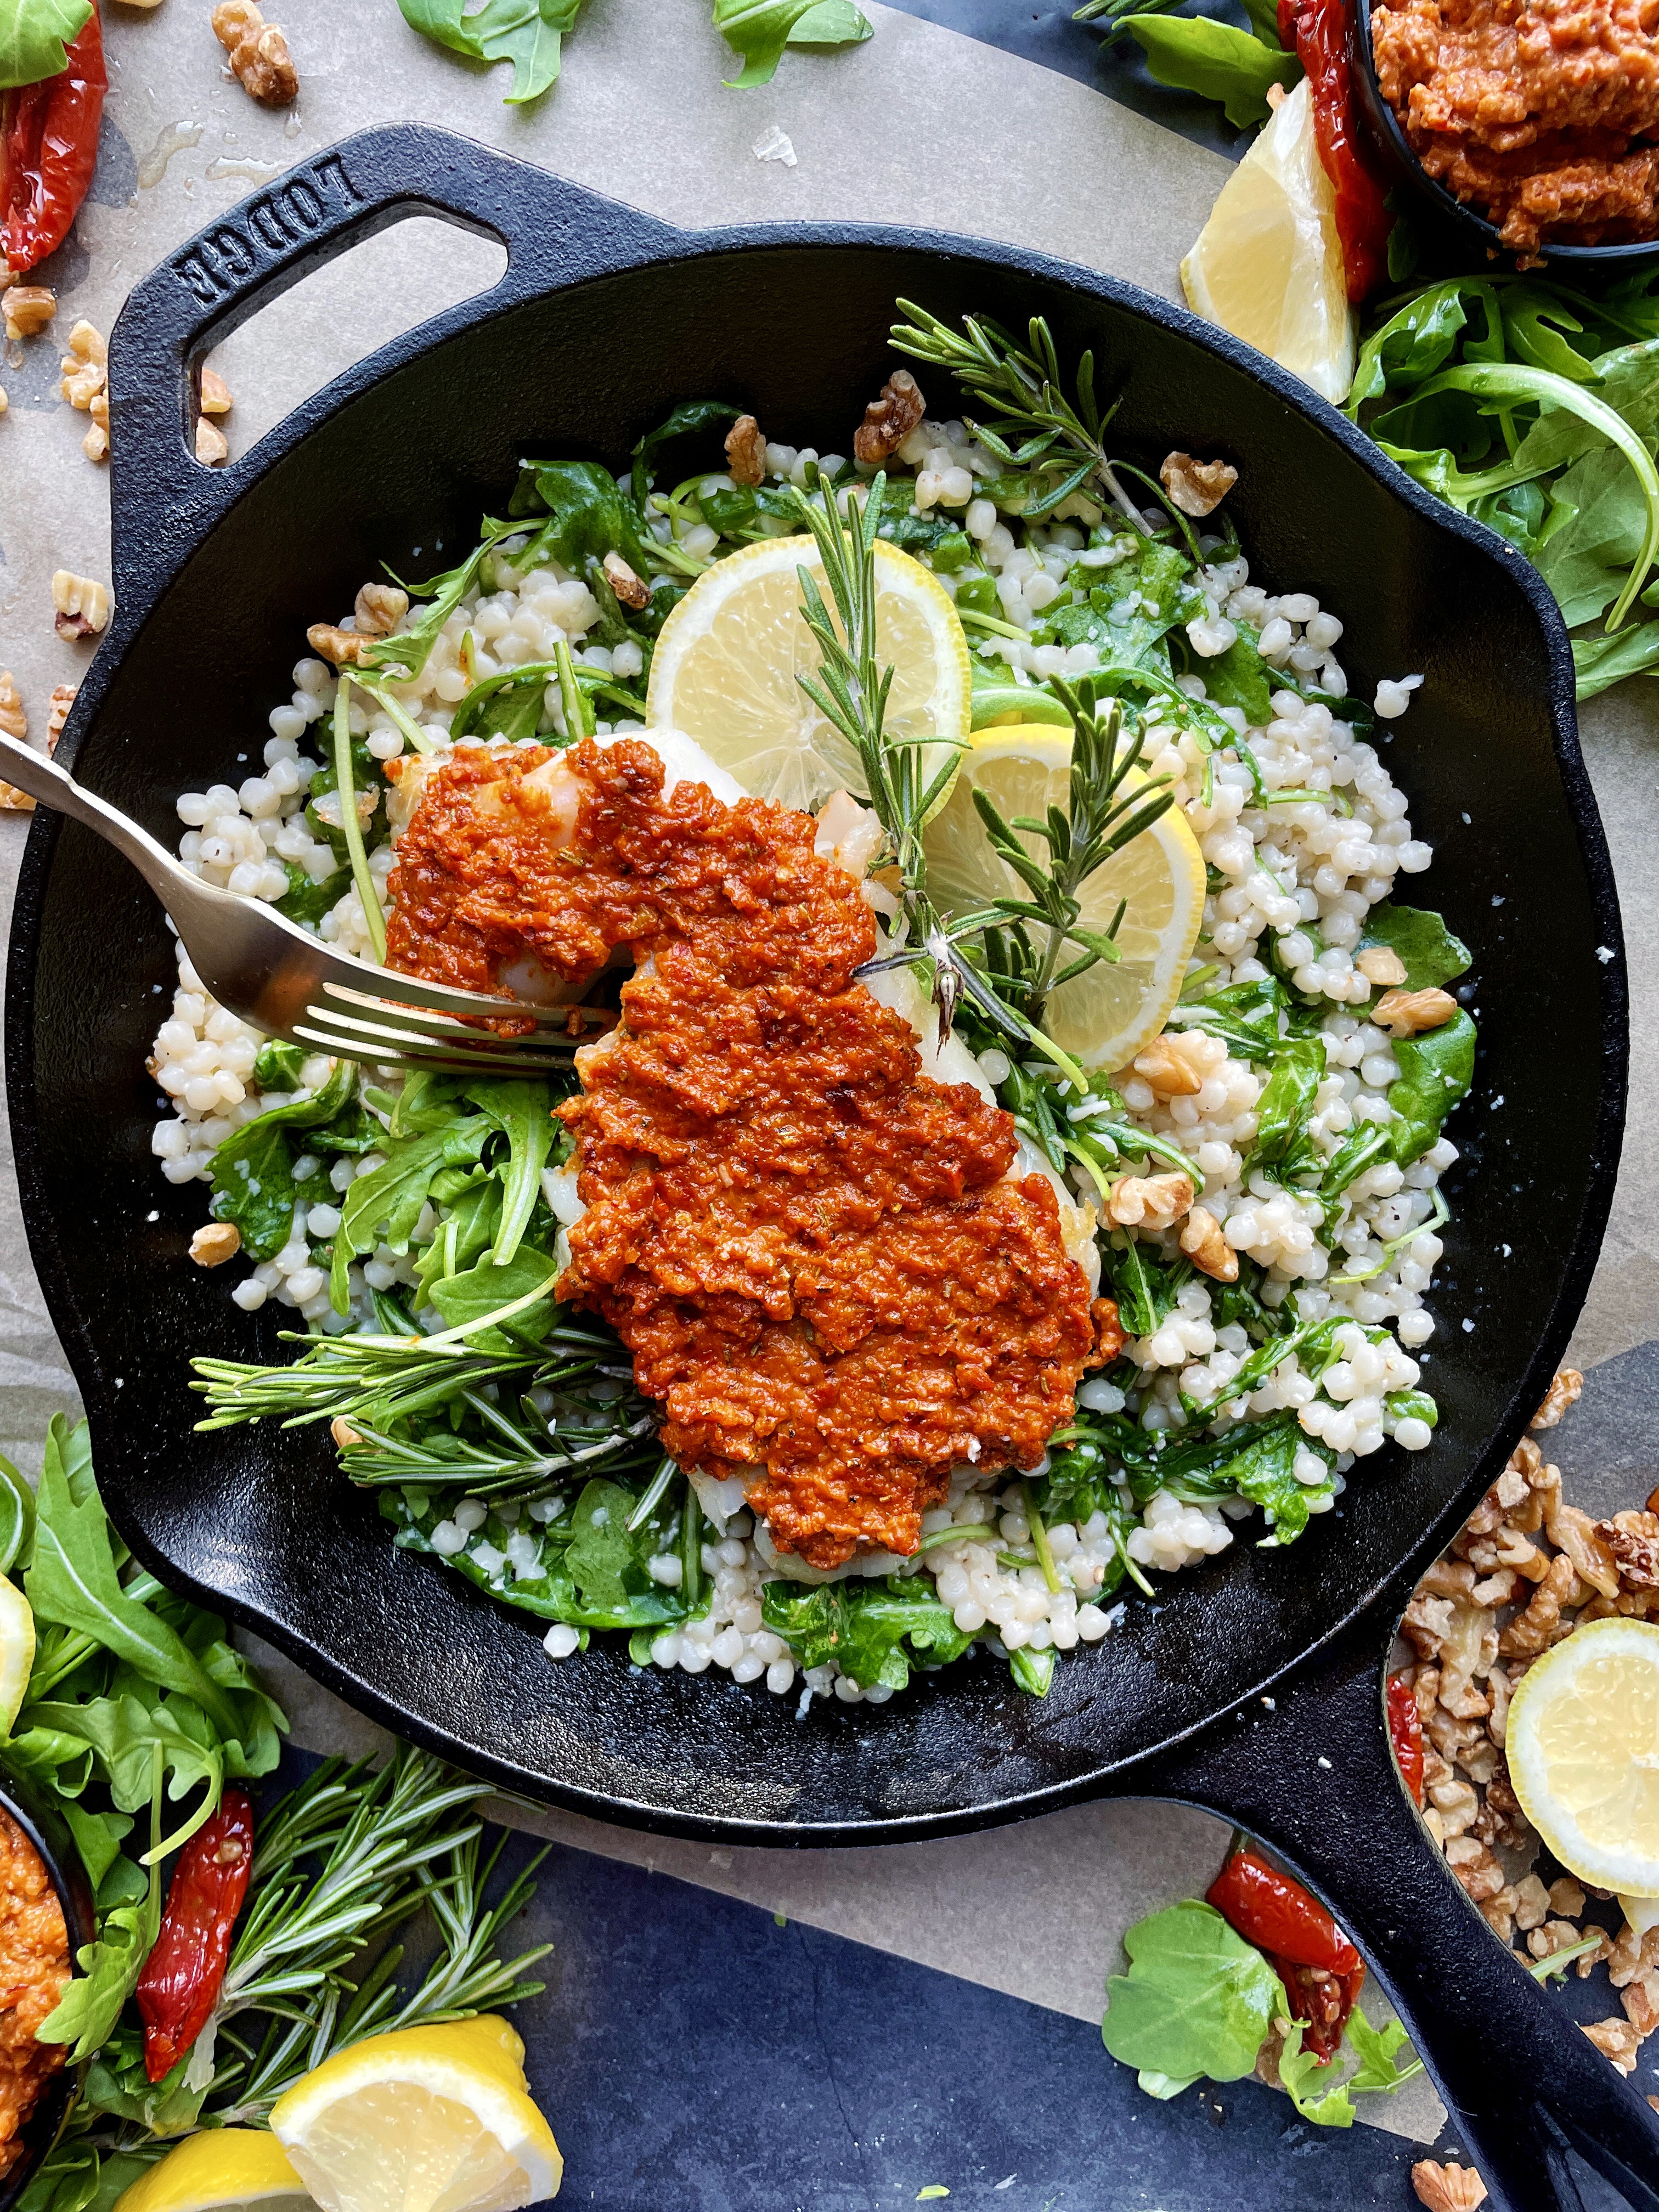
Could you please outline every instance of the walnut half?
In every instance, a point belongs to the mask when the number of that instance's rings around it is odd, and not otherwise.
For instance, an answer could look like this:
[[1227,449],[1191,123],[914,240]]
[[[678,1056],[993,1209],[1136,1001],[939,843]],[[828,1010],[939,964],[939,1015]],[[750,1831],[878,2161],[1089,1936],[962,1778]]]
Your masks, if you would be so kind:
[[1187,1214],[1195,1196],[1192,1182],[1184,1173],[1171,1172],[1147,1177],[1123,1176],[1112,1187],[1107,1207],[1110,1218],[1120,1226],[1149,1225],[1162,1228]]
[[50,324],[57,310],[56,292],[50,287],[37,285],[11,285],[0,295],[0,313],[3,313],[5,337],[13,343],[38,334]]
[[94,580],[61,568],[52,576],[52,592],[55,611],[55,626],[59,636],[71,642],[102,632],[108,622],[112,605],[107,587]]
[[1172,505],[1191,518],[1202,519],[1212,512],[1238,481],[1238,471],[1231,465],[1220,460],[1202,462],[1183,452],[1170,452],[1160,466],[1159,479]]
[[251,0],[222,0],[210,18],[214,33],[230,56],[230,69],[252,98],[267,106],[280,106],[290,104],[298,94],[297,73],[282,30],[266,24],[260,9]]
[[727,434],[723,445],[730,473],[735,484],[756,488],[763,483],[766,471],[766,442],[755,416],[746,414],[738,417]]
[[866,406],[863,421],[854,435],[854,456],[858,462],[872,466],[886,462],[925,417],[925,397],[912,374],[902,368],[893,371],[878,397]]
[[1237,1280],[1238,1273],[1238,1253],[1227,1243],[1216,1216],[1202,1206],[1194,1206],[1184,1221],[1180,1237],[1180,1247],[1200,1272],[1215,1280],[1230,1283]]
[[212,1221],[198,1229],[193,1234],[189,1249],[190,1256],[196,1264],[206,1269],[216,1267],[233,1258],[241,1247],[241,1232],[234,1222]]
[[1400,1040],[1443,1026],[1458,1011],[1456,1000],[1443,989],[1432,988],[1413,992],[1390,988],[1370,1012],[1369,1020]]

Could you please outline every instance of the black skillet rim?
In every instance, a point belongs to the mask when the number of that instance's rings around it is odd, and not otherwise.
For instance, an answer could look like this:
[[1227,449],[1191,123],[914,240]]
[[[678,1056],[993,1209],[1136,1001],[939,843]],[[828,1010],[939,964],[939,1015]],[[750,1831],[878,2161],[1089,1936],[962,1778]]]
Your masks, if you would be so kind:
[[[25,1783],[6,1765],[0,1752],[0,1808],[9,1814],[39,1856],[64,1914],[71,1966],[79,1950],[94,1940],[95,1919],[92,1896],[74,1839],[62,1818],[40,1802]],[[79,2090],[82,2069],[66,2064],[58,2074],[22,2126],[26,2153],[0,2184],[0,2212],[9,2212],[61,2135]]]
[[[1463,1486],[1367,1595],[1316,1640],[1224,1707],[1122,1759],[1048,1787],[952,1811],[794,1826],[678,1811],[610,1796],[512,1767],[351,1680],[324,1651],[247,1606],[179,1574],[137,1528],[121,1528],[147,1566],[281,1648],[314,1679],[390,1729],[518,1795],[651,1832],[772,1847],[866,1844],[967,1833],[1115,1791],[1133,1795],[1136,1767],[1200,1736],[1370,1615],[1382,1623],[1501,1467],[1553,1375],[1587,1291],[1611,1207],[1624,1121],[1628,1046],[1627,980],[1612,863],[1577,736],[1571,647],[1555,603],[1541,579],[1500,536],[1431,498],[1333,406],[1250,348],[1158,296],[1080,266],[990,241],[890,226],[833,223],[718,227],[690,233],[658,225],[661,245],[578,274],[575,283],[659,263],[763,247],[850,247],[956,254],[1113,303],[1226,360],[1271,389],[1315,431],[1338,442],[1397,500],[1486,559],[1522,565],[1516,577],[1545,635],[1554,753],[1601,939],[1615,957],[1603,967],[1600,1107],[1583,1206],[1569,1249],[1554,1263],[1557,1295],[1508,1422],[1486,1442]],[[30,1061],[34,1017],[34,958],[59,818],[41,809],[31,830],[18,884],[7,991],[7,1074],[20,1188],[33,1259],[54,1323],[70,1317],[61,1334],[102,1449],[119,1455],[118,1398],[99,1382],[99,1361],[73,1306],[55,1226],[46,1208]],[[306,401],[253,448],[249,482],[369,386],[463,330],[509,312],[521,301],[510,270],[495,289],[392,340]],[[90,710],[101,702],[115,662],[94,660],[65,735],[70,761]],[[135,627],[170,583],[179,555],[160,562],[127,619]],[[399,196],[408,213],[453,213],[416,189]],[[471,153],[471,142],[407,125],[402,132]],[[191,552],[212,530],[192,521],[187,534]],[[507,173],[519,165],[486,149]]]

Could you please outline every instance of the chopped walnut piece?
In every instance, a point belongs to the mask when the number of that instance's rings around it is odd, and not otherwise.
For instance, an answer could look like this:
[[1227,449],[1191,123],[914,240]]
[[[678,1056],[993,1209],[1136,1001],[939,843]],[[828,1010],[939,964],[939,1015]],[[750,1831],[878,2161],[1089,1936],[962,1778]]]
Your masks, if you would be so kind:
[[1200,462],[1183,452],[1175,451],[1167,455],[1160,467],[1159,478],[1172,505],[1189,517],[1200,519],[1211,514],[1239,479],[1237,469],[1224,461]]
[[1524,1612],[1516,1617],[1501,1633],[1498,1650],[1503,1656],[1534,1656],[1570,1631],[1570,1625],[1564,1626],[1559,1617],[1564,1605],[1576,1602],[1571,1594],[1580,1586],[1571,1559],[1559,1554],[1551,1561],[1544,1579],[1537,1585]]
[[1496,1896],[1506,1886],[1503,1866],[1488,1845],[1471,1832],[1449,1837],[1444,1847],[1448,1864],[1470,1899],[1477,1904]]
[[1412,992],[1393,989],[1387,991],[1368,1014],[1370,1021],[1400,1040],[1443,1026],[1458,1011],[1456,1001],[1446,992],[1437,988]]
[[1472,2212],[1486,2201],[1488,2192],[1477,2171],[1455,2163],[1442,2164],[1425,2159],[1412,2166],[1412,2182],[1417,2196],[1428,2212]]
[[54,687],[50,697],[46,738],[48,755],[55,752],[58,738],[77,695],[78,686],[59,685]]
[[1627,2075],[1633,2071],[1642,2038],[1629,2019],[1613,2016],[1601,2021],[1583,2027],[1583,2032],[1611,2062],[1620,2074]]
[[361,633],[346,631],[330,624],[318,623],[308,627],[307,636],[313,652],[337,666],[358,664],[366,639]]
[[1595,1524],[1595,1534],[1613,1558],[1622,1584],[1644,1589],[1659,1589],[1659,1516],[1648,1510],[1639,1514],[1626,1512]]
[[0,417],[3,417],[9,410],[9,399],[3,387],[0,387]]
[[210,367],[204,367],[201,372],[199,392],[199,411],[204,416],[216,416],[227,414],[231,410],[234,402],[228,388],[216,371]]
[[1144,1080],[1158,1097],[1164,1100],[1176,1096],[1195,1096],[1202,1088],[1203,1078],[1176,1039],[1165,1033],[1156,1038],[1136,1056],[1133,1064],[1134,1073]]
[[1585,1910],[1586,1900],[1583,1890],[1576,1879],[1571,1876],[1563,1876],[1550,1886],[1548,1894],[1551,1911],[1570,1920],[1581,1918]]
[[0,297],[0,313],[3,313],[5,337],[13,343],[38,334],[50,324],[57,310],[57,297],[53,289],[45,285],[15,285],[9,287]]
[[234,1257],[241,1248],[241,1234],[236,1224],[215,1220],[197,1230],[192,1236],[189,1249],[191,1259],[204,1268],[216,1267]]
[[1123,1176],[1112,1187],[1106,1208],[1112,1221],[1121,1226],[1148,1225],[1164,1228],[1188,1213],[1195,1195],[1191,1180],[1183,1173],[1172,1172],[1147,1177]]
[[1190,1210],[1181,1231],[1180,1248],[1191,1259],[1197,1270],[1218,1282],[1236,1282],[1238,1275],[1238,1254],[1226,1242],[1218,1218],[1206,1208],[1195,1206]]
[[101,419],[96,412],[102,400],[102,395],[96,395],[91,404],[95,417],[82,440],[82,452],[92,461],[100,462],[108,459],[109,445],[106,407]]
[[1529,1872],[1515,1885],[1515,1919],[1517,1929],[1525,1933],[1541,1926],[1549,1915],[1550,1896],[1540,1877],[1534,1872]]
[[1589,1515],[1561,1501],[1558,1492],[1545,1523],[1549,1540],[1570,1558],[1580,1578],[1607,1598],[1614,1598],[1619,1594],[1619,1574],[1614,1553],[1599,1535]]
[[755,416],[746,414],[739,416],[727,433],[724,442],[728,470],[735,483],[755,488],[763,483],[766,472],[766,442]]
[[1126,1340],[1115,1300],[1103,1297],[1094,1299],[1091,1307],[1091,1316],[1094,1326],[1096,1340],[1093,1352],[1084,1363],[1086,1367],[1092,1368],[1110,1365],[1121,1352]]
[[409,603],[408,594],[398,587],[369,581],[359,589],[353,608],[357,635],[375,637],[391,635],[407,613]]
[[194,441],[195,457],[198,463],[209,466],[221,465],[228,459],[229,453],[228,442],[223,433],[204,416],[196,424]]
[[1407,971],[1398,953],[1388,945],[1373,945],[1364,949],[1354,957],[1353,965],[1375,988],[1385,989],[1405,983]]
[[1649,1969],[1633,1980],[1622,1992],[1621,2000],[1627,2019],[1644,2040],[1659,2027],[1659,1975]]
[[58,635],[71,642],[102,632],[110,618],[110,600],[107,588],[97,581],[60,569],[52,578],[52,592],[55,611],[55,624]]
[[1528,1426],[1534,1432],[1554,1428],[1569,1408],[1577,1402],[1583,1391],[1583,1377],[1580,1371],[1565,1368],[1557,1373],[1542,1402]]
[[620,604],[636,609],[641,609],[650,605],[650,588],[628,562],[620,555],[613,551],[605,555],[603,564],[604,573]]
[[27,741],[27,715],[11,671],[0,668],[0,731],[20,742]]
[[269,106],[283,106],[292,102],[298,92],[297,73],[282,30],[266,24],[260,9],[251,0],[222,0],[210,18],[214,33],[228,53],[230,69],[252,98]]
[[1425,1571],[1418,1586],[1418,1593],[1451,1598],[1466,1597],[1472,1595],[1476,1579],[1474,1568],[1465,1562],[1443,1559],[1436,1562]]
[[866,406],[863,421],[853,438],[854,459],[866,465],[877,465],[888,460],[923,419],[927,410],[924,396],[914,376],[907,369],[895,369],[878,398]]

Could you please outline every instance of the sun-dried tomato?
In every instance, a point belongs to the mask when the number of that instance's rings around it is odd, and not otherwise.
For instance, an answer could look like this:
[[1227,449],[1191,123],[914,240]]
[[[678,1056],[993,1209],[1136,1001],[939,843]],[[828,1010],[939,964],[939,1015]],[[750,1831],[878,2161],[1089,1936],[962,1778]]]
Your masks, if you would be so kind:
[[136,1987],[137,2003],[143,2023],[145,2070],[150,2082],[160,2081],[195,2042],[212,2014],[227,1969],[234,1927],[247,1890],[253,1851],[253,1809],[246,1790],[234,1786],[225,1789],[218,1808],[181,1850],[173,1875],[157,1938]]
[[63,242],[87,194],[96,163],[100,118],[107,82],[96,4],[84,26],[66,48],[66,68],[52,78],[0,93],[0,256],[15,276],[33,268]]
[[1413,1687],[1398,1674],[1388,1679],[1386,1705],[1389,1740],[1401,1777],[1415,1805],[1423,1807],[1425,1791],[1425,1759],[1421,1719]]
[[1345,0],[1277,0],[1280,44],[1295,52],[1310,84],[1316,140],[1322,163],[1335,191],[1335,221],[1342,247],[1348,297],[1356,305],[1365,299],[1386,273],[1388,241],[1394,221],[1361,134],[1348,46],[1351,11]]
[[1343,2028],[1365,1978],[1364,1962],[1323,1906],[1296,1881],[1250,1850],[1235,1852],[1206,1895],[1238,1935],[1263,1951],[1284,1984],[1293,2017],[1305,2022],[1305,2047],[1326,2064],[1340,2044]]

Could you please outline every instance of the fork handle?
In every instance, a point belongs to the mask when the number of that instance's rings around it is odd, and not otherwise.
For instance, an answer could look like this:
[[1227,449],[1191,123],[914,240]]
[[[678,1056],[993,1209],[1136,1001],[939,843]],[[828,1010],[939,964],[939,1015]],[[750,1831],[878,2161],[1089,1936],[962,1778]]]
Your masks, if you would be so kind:
[[155,838],[108,802],[79,785],[56,761],[0,732],[0,768],[7,780],[41,804],[83,824],[121,851],[164,901],[180,871],[178,862]]

